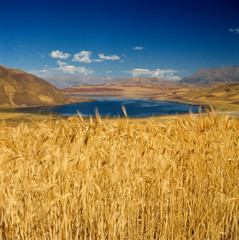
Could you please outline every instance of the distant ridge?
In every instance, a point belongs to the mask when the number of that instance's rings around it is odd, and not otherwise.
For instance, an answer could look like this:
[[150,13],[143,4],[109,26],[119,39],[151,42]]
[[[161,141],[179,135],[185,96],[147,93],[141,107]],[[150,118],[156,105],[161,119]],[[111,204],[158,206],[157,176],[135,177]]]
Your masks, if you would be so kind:
[[64,94],[54,86],[40,78],[28,73],[18,69],[15,69],[3,66],[0,65],[0,108],[26,107],[33,106],[43,106],[52,105],[67,104],[75,101],[70,97]]
[[73,87],[71,86],[86,84],[86,85],[93,84],[102,84],[106,82],[113,81],[113,78],[108,76],[88,76],[70,75],[65,75],[61,76],[52,76],[44,77],[44,81],[45,80],[50,83],[59,88],[64,88]]
[[203,87],[211,86],[217,83],[226,83],[230,82],[239,81],[239,66],[237,65],[231,65],[233,66],[219,67],[213,67],[210,69],[202,68],[192,75],[188,77],[183,78],[180,82],[188,83],[190,84],[194,84]]
[[104,85],[119,85],[117,84],[126,85],[147,85],[147,84],[151,85],[158,84],[156,85],[166,84],[170,84],[174,82],[166,80],[165,80],[161,78],[157,77],[134,77],[130,78],[124,78],[110,82],[109,82]]

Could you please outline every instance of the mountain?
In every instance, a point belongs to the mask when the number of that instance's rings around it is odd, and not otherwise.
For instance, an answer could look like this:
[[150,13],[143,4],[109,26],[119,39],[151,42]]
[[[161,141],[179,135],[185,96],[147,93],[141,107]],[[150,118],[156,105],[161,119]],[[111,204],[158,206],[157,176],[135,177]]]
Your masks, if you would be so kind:
[[109,82],[104,85],[155,85],[168,84],[172,84],[173,82],[171,81],[165,80],[158,77],[134,77],[130,78],[124,78]]
[[70,103],[74,101],[72,98],[64,94],[54,86],[40,78],[25,72],[21,70],[2,66],[0,65],[0,108],[18,107],[39,106],[55,105],[64,104]]
[[180,82],[188,83],[197,85],[203,87],[211,86],[215,84],[220,82],[225,83],[237,81],[239,81],[239,66],[235,65],[231,66],[221,67],[214,67],[210,69],[202,68],[192,75],[188,77],[183,78]]
[[55,76],[43,77],[45,78],[43,79],[59,88],[64,88],[71,87],[75,85],[90,84],[102,84],[111,81],[113,81],[113,78],[106,76],[100,76],[102,77],[96,76],[88,76],[70,75],[66,75],[62,76]]

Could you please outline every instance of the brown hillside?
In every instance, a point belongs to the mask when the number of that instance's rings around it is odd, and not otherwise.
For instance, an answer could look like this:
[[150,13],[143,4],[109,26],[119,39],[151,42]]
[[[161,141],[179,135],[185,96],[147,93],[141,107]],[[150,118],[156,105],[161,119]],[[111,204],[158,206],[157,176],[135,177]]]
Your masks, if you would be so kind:
[[6,67],[0,65],[0,107],[5,108],[35,106],[42,106],[53,105],[66,104],[71,102],[72,98],[64,94],[54,86],[48,83],[42,79],[33,75],[20,70]]
[[[173,100],[178,100],[182,102],[206,105],[210,104],[215,108],[213,109],[224,111],[238,111],[239,107],[239,82],[232,82],[228,83],[218,83],[212,86],[208,87],[201,87],[175,90],[174,94],[170,96],[169,97]],[[154,97],[154,100],[160,100],[161,96],[159,95]]]

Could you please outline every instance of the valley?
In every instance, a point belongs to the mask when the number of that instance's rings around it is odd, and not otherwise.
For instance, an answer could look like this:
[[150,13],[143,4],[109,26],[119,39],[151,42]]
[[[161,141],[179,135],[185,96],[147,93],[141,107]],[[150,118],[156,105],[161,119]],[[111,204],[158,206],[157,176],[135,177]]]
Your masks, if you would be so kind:
[[[62,86],[63,79],[68,79],[67,86],[80,81],[82,84],[76,84],[70,87],[58,88],[51,84],[40,78],[17,69],[0,66],[0,107],[2,111],[0,115],[1,120],[9,120],[18,122],[22,119],[26,120],[33,117],[40,119],[47,118],[46,114],[34,110],[34,113],[24,113],[19,110],[23,108],[42,107],[47,107],[70,104],[80,102],[88,102],[97,97],[112,98],[148,99],[152,101],[165,101],[200,106],[210,109],[212,107],[218,112],[225,112],[236,117],[239,112],[239,85],[238,66],[221,67],[209,69],[201,69],[193,75],[176,82],[167,80],[157,77],[138,77],[124,78],[115,80],[105,77],[99,78],[79,77],[74,80],[74,77],[70,78],[60,77],[59,80]],[[98,84],[92,84],[92,82],[97,82],[99,79],[106,82]],[[5,109],[13,109],[4,113]],[[60,116],[54,116],[56,119]],[[56,82],[58,78],[54,78]],[[87,82],[90,78],[91,82]]]
[[211,105],[215,110],[222,111],[239,111],[239,82],[233,82],[231,83],[219,83],[210,87],[198,87],[194,85],[182,83],[164,84],[149,84],[145,85],[129,84],[110,84],[110,83],[98,85],[78,85],[74,87],[61,89],[63,93],[71,96],[84,98],[83,97],[93,98],[96,97],[108,97],[131,98],[146,98],[155,101],[172,101],[174,102],[201,106],[208,107]]

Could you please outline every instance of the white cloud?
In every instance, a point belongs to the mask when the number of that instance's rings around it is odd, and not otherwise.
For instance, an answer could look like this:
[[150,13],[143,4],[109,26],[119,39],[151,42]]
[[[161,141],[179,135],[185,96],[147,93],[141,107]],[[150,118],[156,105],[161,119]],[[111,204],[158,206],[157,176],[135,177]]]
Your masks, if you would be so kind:
[[174,77],[173,73],[170,74],[167,74],[163,77],[162,78],[166,80],[174,81],[178,81],[182,79],[181,77],[175,75]]
[[48,70],[47,69],[43,69],[38,71],[41,73],[48,73]]
[[152,75],[152,71],[151,71],[147,69],[134,69],[130,71],[127,72],[129,73],[134,77],[136,77],[144,75]]
[[95,71],[88,69],[87,69],[84,67],[77,67],[73,65],[69,65],[65,62],[63,62],[59,60],[58,59],[57,64],[60,66],[57,68],[52,68],[52,70],[59,71],[61,71],[66,74],[79,74],[88,75],[93,73]]
[[116,55],[106,56],[104,54],[100,54],[98,55],[100,59],[105,60],[119,60],[120,58],[120,57]]
[[80,52],[75,54],[73,59],[71,60],[74,62],[79,62],[90,63],[93,61],[90,59],[92,52],[88,51],[84,51],[84,50]]
[[48,69],[43,69],[39,70],[24,70],[29,73],[40,77],[44,77],[49,75],[49,73]]
[[94,73],[94,71],[93,70],[87,69],[84,67],[78,67],[71,65],[62,65],[57,68],[52,68],[52,70],[57,71],[61,71],[65,74],[72,74],[89,75]]
[[102,62],[104,60],[100,59],[95,59],[92,61],[97,62]]
[[56,50],[57,51],[52,51],[50,54],[51,57],[53,58],[66,59],[70,57],[71,55],[67,53],[63,53],[62,51]]
[[[102,53],[98,55],[99,57],[99,59],[91,59],[92,52],[90,51],[84,51],[84,50],[78,53],[74,54],[74,56],[72,60],[74,62],[90,63],[95,62],[101,62],[105,60],[119,60],[120,58],[120,57],[116,55],[112,55],[106,56]],[[51,57],[54,58],[64,59],[68,59],[71,55],[67,53],[63,53],[62,51],[56,50],[57,51],[52,51],[50,54]],[[61,64],[59,61],[59,65]],[[62,63],[64,63],[63,61]]]
[[65,62],[63,62],[59,60],[58,59],[57,64],[60,66],[62,66],[69,65]]
[[232,29],[232,28],[227,31],[232,32],[239,34],[239,26],[238,28]]
[[130,71],[127,71],[127,73],[130,73],[132,77],[146,76],[151,77],[159,77],[168,80],[172,80],[176,81],[182,79],[178,76],[173,75],[178,72],[180,72],[179,71],[171,69],[157,69],[152,71],[148,69],[134,69]]
[[178,71],[171,69],[164,69],[166,70],[161,69],[157,69],[154,71],[152,71],[152,76],[155,77],[164,77],[166,76],[164,75],[171,74],[178,72]]
[[56,63],[60,66],[55,68],[50,68],[46,65],[44,69],[38,70],[33,70],[27,71],[30,73],[36,75],[40,77],[45,77],[53,75],[62,75],[62,73],[66,74],[70,74],[89,75],[94,73],[94,71],[93,70],[85,68],[86,67],[77,67],[73,65],[69,65],[65,62],[59,61]]
[[134,50],[143,50],[145,48],[137,46],[132,49]]
[[111,73],[113,72],[110,70],[105,72],[108,73],[106,74]]
[[71,60],[74,62],[81,62],[86,63],[97,62],[101,62],[104,60],[102,59],[90,59],[90,58],[92,54],[92,52],[90,51],[84,51],[84,50],[80,52],[75,54],[73,59]]

